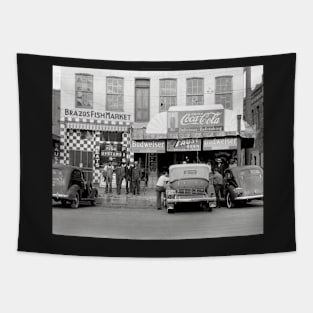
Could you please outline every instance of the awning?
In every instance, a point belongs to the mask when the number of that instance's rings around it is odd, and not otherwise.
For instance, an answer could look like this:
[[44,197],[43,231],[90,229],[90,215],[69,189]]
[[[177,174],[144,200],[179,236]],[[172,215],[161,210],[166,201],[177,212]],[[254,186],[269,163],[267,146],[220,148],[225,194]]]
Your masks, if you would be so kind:
[[[172,136],[168,136],[168,116],[169,112],[184,112],[189,113],[199,111],[208,112],[219,111],[223,110],[224,125],[222,131],[213,131],[210,133],[208,132],[201,134],[194,132],[194,135],[199,138],[202,137],[213,137],[232,136],[237,135],[237,113],[233,110],[224,109],[222,105],[198,105],[196,106],[174,106],[169,108],[168,112],[162,112],[154,115],[148,124],[145,133],[147,138],[173,138]],[[242,119],[241,120],[241,137],[255,138],[255,129]],[[180,133],[174,136],[184,138],[184,134]],[[190,137],[187,132],[187,137]],[[191,135],[193,135],[191,130]]]
[[126,131],[130,128],[126,126],[117,125],[113,125],[95,124],[80,123],[68,122],[70,123],[66,123],[66,128],[71,129],[75,129],[99,131],[118,131],[123,132],[121,131]]

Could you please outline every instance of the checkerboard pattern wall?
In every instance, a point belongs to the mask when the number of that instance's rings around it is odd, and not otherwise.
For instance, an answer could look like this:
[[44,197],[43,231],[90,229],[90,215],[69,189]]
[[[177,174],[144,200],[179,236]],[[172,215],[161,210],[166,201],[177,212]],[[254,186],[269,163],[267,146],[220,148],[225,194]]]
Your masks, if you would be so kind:
[[[100,183],[101,169],[95,167],[95,162],[94,155],[96,150],[96,146],[100,148],[101,141],[100,140],[100,135],[101,131],[125,131],[122,135],[122,144],[125,149],[126,147],[126,158],[133,162],[133,155],[130,150],[131,143],[130,132],[125,130],[125,126],[116,126],[108,125],[104,126],[96,123],[88,123],[84,120],[77,119],[73,120],[68,118],[61,117],[60,130],[60,163],[65,164],[69,164],[69,150],[93,152],[93,183]],[[84,130],[89,130],[89,134],[88,138],[83,138],[81,135]],[[72,122],[83,122],[82,124],[76,125],[76,124]]]

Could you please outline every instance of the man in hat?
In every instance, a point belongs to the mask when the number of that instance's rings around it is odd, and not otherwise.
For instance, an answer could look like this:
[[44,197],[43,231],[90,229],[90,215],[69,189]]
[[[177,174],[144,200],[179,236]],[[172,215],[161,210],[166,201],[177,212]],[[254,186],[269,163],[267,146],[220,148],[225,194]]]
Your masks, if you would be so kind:
[[216,164],[215,171],[219,172],[222,176],[224,176],[224,172],[226,168],[221,158],[218,158],[214,161],[216,161]]
[[217,207],[220,208],[220,201],[223,185],[223,176],[214,168],[212,171],[213,184],[216,196],[216,199]]
[[112,193],[112,182],[114,167],[112,164],[112,162],[110,159],[109,163],[106,168],[106,194],[107,192]]
[[127,161],[127,163],[125,167],[125,171],[126,187],[126,194],[130,193],[128,192],[133,192],[132,174],[132,172],[133,166],[131,165],[129,161]]
[[139,195],[140,193],[140,187],[141,173],[141,169],[137,161],[134,162],[134,167],[132,169],[132,176],[133,192],[134,196],[135,194]]

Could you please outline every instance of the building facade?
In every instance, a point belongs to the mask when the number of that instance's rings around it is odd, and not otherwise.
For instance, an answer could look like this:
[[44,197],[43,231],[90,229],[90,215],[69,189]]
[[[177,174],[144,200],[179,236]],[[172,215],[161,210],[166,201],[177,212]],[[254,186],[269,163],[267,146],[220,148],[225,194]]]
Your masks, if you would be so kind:
[[263,148],[264,144],[264,100],[263,93],[264,95],[263,79],[262,82],[256,85],[254,89],[251,92],[249,101],[246,102],[245,107],[245,118],[248,123],[255,129],[256,134],[253,146],[253,148],[247,149],[246,157],[247,159],[247,164],[260,165],[258,166],[264,167],[264,152]]
[[245,125],[242,120],[241,134],[237,132],[237,115],[243,115],[244,81],[243,68],[233,68],[186,71],[128,71],[81,68],[59,67],[60,75],[60,163],[83,167],[94,183],[99,183],[103,165],[112,159],[115,163],[125,160],[133,161],[138,160],[151,178],[156,177],[159,170],[164,166],[180,162],[186,157],[193,161],[205,161],[223,154],[233,157],[237,150],[237,136],[244,135]]
[[52,92],[52,148],[53,146],[52,153],[52,161],[58,163],[60,159],[59,160],[60,154],[60,90],[53,89]]

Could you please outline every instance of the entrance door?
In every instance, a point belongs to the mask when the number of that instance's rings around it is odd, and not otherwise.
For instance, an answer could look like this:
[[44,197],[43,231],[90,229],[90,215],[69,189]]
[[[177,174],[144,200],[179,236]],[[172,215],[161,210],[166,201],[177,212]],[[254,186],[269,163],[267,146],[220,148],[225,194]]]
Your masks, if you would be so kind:
[[69,164],[73,166],[79,167],[83,169],[85,176],[85,177],[88,181],[92,181],[93,177],[93,152],[81,151],[70,150],[69,153]]

